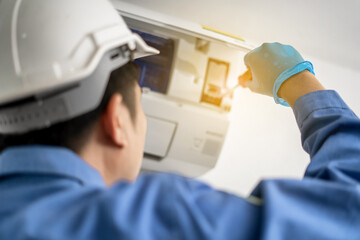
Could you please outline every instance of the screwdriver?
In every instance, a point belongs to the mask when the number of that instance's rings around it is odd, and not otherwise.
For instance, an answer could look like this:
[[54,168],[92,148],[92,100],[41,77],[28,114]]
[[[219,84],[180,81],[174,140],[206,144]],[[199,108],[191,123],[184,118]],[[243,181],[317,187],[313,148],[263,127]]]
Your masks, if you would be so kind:
[[240,86],[244,88],[246,88],[246,82],[252,80],[252,74],[250,70],[248,69],[247,71],[238,77],[238,84],[236,85],[232,88],[226,91],[222,96],[222,98],[229,94],[233,93],[234,90]]

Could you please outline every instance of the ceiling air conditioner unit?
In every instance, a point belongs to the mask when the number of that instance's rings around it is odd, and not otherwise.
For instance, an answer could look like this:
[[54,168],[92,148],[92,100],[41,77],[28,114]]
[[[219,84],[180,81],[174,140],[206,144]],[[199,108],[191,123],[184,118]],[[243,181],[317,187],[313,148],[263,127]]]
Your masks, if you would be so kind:
[[151,11],[132,4],[113,0],[113,4],[126,21],[131,30],[137,33],[150,45],[161,51],[160,55],[143,58],[135,61],[143,70],[138,84],[143,88],[142,104],[148,120],[148,126],[142,171],[160,171],[175,172],[191,177],[196,177],[214,168],[221,152],[227,133],[229,125],[228,115],[231,110],[232,94],[225,94],[231,87],[237,84],[237,76],[245,70],[242,60],[244,55],[254,47],[237,37],[226,34],[210,28]]

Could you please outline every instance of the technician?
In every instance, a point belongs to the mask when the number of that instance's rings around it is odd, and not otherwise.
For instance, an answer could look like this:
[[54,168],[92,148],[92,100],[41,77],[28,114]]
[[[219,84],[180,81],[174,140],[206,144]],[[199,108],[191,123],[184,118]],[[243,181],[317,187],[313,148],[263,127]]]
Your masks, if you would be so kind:
[[254,77],[245,84],[253,91],[275,97],[275,102],[292,107],[302,135],[303,148],[310,154],[311,160],[303,180],[263,180],[247,199],[216,190],[200,182],[171,174],[148,174],[137,177],[140,168],[147,123],[140,102],[141,92],[137,82],[139,75],[132,59],[158,52],[129,30],[124,22],[107,0],[0,0],[0,130],[1,134],[0,181],[0,239],[35,239],[40,240],[63,239],[216,239],[220,240],[239,239],[360,239],[360,121],[335,91],[326,91],[314,76],[312,64],[304,60],[294,48],[277,43],[267,43],[246,55],[245,62]]

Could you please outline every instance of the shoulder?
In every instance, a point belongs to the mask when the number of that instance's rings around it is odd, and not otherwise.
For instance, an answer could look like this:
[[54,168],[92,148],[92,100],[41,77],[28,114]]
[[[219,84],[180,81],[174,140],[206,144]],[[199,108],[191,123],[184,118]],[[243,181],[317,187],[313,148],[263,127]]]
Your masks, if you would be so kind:
[[188,178],[179,175],[167,173],[147,173],[139,176],[137,180],[133,183],[124,181],[120,181],[112,186],[105,194],[109,197],[122,198],[125,196],[128,197],[136,197],[137,195],[146,196],[147,198],[154,197],[158,194],[157,198],[161,198],[167,201],[170,195],[178,194],[185,191],[189,192],[196,191],[200,188],[211,188],[204,183]]

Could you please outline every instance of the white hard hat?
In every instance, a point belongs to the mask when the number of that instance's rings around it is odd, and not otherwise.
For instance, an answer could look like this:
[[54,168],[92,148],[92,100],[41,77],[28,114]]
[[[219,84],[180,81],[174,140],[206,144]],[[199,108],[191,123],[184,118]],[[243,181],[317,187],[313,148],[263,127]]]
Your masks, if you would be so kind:
[[115,69],[120,67],[132,59],[157,54],[157,50],[149,46],[137,35],[131,32],[121,17],[108,0],[0,0],[0,133],[20,133],[45,127],[81,115],[94,109],[99,105],[103,96],[110,73]]

